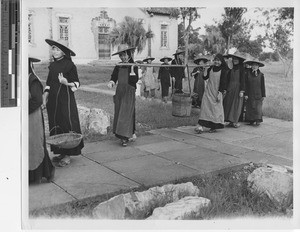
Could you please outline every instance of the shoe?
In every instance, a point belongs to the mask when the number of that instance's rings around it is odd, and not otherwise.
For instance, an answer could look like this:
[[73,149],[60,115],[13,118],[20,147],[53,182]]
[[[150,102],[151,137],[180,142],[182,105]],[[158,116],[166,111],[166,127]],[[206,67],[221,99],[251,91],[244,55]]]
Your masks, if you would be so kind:
[[255,122],[250,122],[249,125],[253,125],[254,123]]
[[240,124],[238,123],[234,123],[233,122],[232,127],[236,128],[240,127]]
[[121,143],[123,147],[126,147],[128,144],[128,140],[122,140]]
[[214,133],[218,131],[215,129],[211,129],[210,128],[209,133]]
[[226,125],[229,127],[233,127],[233,123],[231,122],[230,122]]
[[59,160],[61,160],[66,156],[61,154],[52,158],[52,162],[56,162],[54,163],[59,162],[61,161]]
[[136,134],[133,134],[132,138],[129,138],[129,142],[134,142],[137,138]]
[[256,126],[260,126],[260,122],[256,122],[255,125]]
[[62,159],[60,161],[58,164],[59,167],[64,167],[70,164],[71,162],[71,160],[69,156],[65,155],[66,156]]
[[203,127],[201,126],[199,126],[194,129],[194,130],[197,134],[201,134],[203,131]]

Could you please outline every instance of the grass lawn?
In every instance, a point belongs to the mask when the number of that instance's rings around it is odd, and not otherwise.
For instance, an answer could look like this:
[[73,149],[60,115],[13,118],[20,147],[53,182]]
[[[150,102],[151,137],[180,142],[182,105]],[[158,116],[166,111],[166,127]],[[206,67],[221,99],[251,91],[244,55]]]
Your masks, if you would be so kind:
[[264,65],[266,66],[259,69],[264,73],[265,77],[266,92],[266,96],[265,100],[263,104],[263,113],[265,116],[291,121],[293,120],[293,76],[288,76],[290,77],[285,78],[283,74],[283,67],[282,63],[278,62],[274,63]]

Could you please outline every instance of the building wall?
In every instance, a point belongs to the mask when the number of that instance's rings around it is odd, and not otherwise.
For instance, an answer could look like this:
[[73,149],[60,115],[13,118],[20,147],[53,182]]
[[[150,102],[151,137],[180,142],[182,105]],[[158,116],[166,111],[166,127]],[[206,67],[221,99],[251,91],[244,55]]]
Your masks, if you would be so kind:
[[[59,36],[58,19],[59,16],[65,16],[70,18],[70,42],[69,47],[76,53],[76,57],[73,58],[74,62],[88,62],[94,60],[98,60],[98,55],[95,46],[95,42],[94,35],[92,31],[92,19],[99,16],[102,8],[33,8],[28,11],[32,13],[33,43],[29,45],[29,54],[32,56],[37,57],[46,62],[49,58],[49,46],[45,41],[45,39],[50,38],[50,25],[52,25],[52,30],[53,40],[58,40]],[[152,17],[138,8],[106,8],[108,17],[114,19],[117,24],[121,22],[126,15],[136,18],[144,19],[143,24],[145,29],[148,30],[149,23],[151,25],[151,29],[154,33],[154,37],[151,41],[151,54],[159,63],[159,59],[164,56],[171,56],[175,51],[178,45],[177,38],[178,31],[177,28],[177,19],[171,19],[167,16],[163,16],[155,15]],[[169,41],[168,48],[161,49],[160,44],[160,31],[161,23],[167,23],[169,26]],[[135,59],[144,59],[148,54],[148,41],[143,51],[135,54]],[[117,47],[111,47],[111,53],[117,52]],[[112,56],[111,60],[119,60],[118,56]]]

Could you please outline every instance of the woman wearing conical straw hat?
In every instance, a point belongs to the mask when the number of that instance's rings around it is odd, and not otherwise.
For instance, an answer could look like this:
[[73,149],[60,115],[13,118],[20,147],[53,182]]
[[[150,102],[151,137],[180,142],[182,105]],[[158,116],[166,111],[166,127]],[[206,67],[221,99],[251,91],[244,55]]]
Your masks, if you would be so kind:
[[[157,86],[156,83],[156,74],[154,68],[155,67],[145,67],[145,68],[143,71],[143,78],[144,88],[144,97],[147,98],[148,98],[150,94],[151,99],[155,97],[155,90]],[[150,65],[155,58],[148,56],[147,58],[142,61],[145,62]]]
[[198,56],[194,61],[195,64],[199,65],[199,67],[195,67],[190,75],[194,77],[195,81],[194,80],[193,97],[193,102],[192,102],[194,107],[199,108],[201,107],[202,98],[204,93],[205,83],[203,77],[204,73],[204,69],[203,65],[208,61],[208,58],[203,56]]
[[[44,104],[47,108],[50,134],[51,135],[73,132],[81,134],[81,131],[77,106],[74,93],[78,88],[80,84],[76,66],[72,61],[71,56],[75,56],[75,54],[67,45],[67,41],[61,39],[57,41],[46,39],[45,41],[51,46],[51,50],[54,61],[49,64],[49,72],[44,93]],[[52,161],[59,164],[57,166],[63,167],[70,164],[71,160],[70,156],[76,156],[81,154],[81,150],[84,146],[83,139],[79,145],[74,148],[69,149],[61,148],[51,145],[51,151],[59,156],[53,157]]]
[[202,100],[199,117],[198,125],[195,129],[195,133],[201,133],[204,131],[203,127],[210,128],[209,132],[211,133],[216,132],[216,129],[220,129],[224,128],[224,120],[223,99],[224,89],[225,85],[224,84],[226,79],[226,75],[228,67],[222,55],[217,53],[214,58],[213,63],[209,68],[205,66],[204,74],[204,78],[207,82]]
[[[135,97],[136,85],[139,79],[138,72],[138,66],[133,66],[119,65],[114,68],[108,87],[111,88],[117,84],[116,93],[113,98],[114,98],[114,111],[113,132],[117,138],[121,139],[121,144],[125,147],[131,139],[136,139],[135,130]],[[121,60],[120,64],[125,63],[134,63],[133,58],[134,47],[130,47],[125,44],[120,44],[118,47],[118,51],[111,55],[119,55]]]
[[243,103],[245,88],[245,72],[243,62],[245,58],[244,54],[243,54],[238,51],[233,54],[228,54],[229,57],[232,58],[233,66],[229,71],[227,75],[226,90],[226,94],[223,102],[225,122],[229,122],[228,126],[235,127],[233,128],[237,128],[241,125],[238,123],[242,110]]
[[28,125],[29,133],[29,151],[28,155],[29,159],[29,183],[41,183],[43,177],[47,179],[49,183],[54,178],[55,168],[51,162],[46,145],[44,121],[43,115],[41,107],[43,102],[42,93],[43,95],[43,88],[42,84],[40,80],[34,71],[33,63],[40,62],[40,60],[32,57],[29,57],[29,96],[29,121]]
[[171,85],[171,78],[170,73],[169,62],[173,59],[171,58],[166,56],[160,59],[161,63],[162,61],[162,67],[159,68],[158,79],[158,81],[161,85],[161,91],[162,101],[165,103],[167,103],[167,98],[169,94],[169,88]]
[[[170,69],[172,78],[175,78],[175,93],[179,94],[183,93],[182,88],[183,90],[182,81],[185,77],[185,68],[183,67],[171,67]],[[183,65],[183,57],[184,51],[177,49],[175,53],[173,54],[174,56],[174,58],[171,63],[173,65]]]
[[256,59],[249,59],[251,60],[247,60],[243,63],[247,64],[251,66],[251,70],[247,72],[245,81],[246,83],[246,90],[245,94],[246,104],[246,108],[245,121],[250,123],[250,125],[254,125],[254,122],[257,127],[258,127],[263,120],[262,115],[262,107],[264,99],[266,96],[265,84],[264,75],[260,70],[259,67],[263,67],[265,65]]

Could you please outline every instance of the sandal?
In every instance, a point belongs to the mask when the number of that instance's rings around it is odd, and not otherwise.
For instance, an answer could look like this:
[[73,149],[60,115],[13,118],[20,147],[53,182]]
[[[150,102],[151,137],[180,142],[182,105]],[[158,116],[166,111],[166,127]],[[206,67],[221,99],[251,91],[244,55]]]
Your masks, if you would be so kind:
[[194,130],[197,134],[201,134],[203,131],[203,130],[202,126],[199,126],[194,129]]
[[218,131],[215,129],[211,129],[210,128],[209,133],[214,133]]
[[233,127],[235,125],[231,122],[227,124],[227,127]]
[[62,158],[58,164],[59,167],[64,167],[70,164],[71,162],[71,160],[69,156],[65,156],[63,159]]
[[52,162],[59,162],[66,156],[61,154],[52,158]]
[[240,124],[236,123],[234,123],[233,122],[232,127],[236,128],[240,127]]
[[132,134],[134,135],[130,138],[129,139],[128,141],[131,142],[135,142],[135,141],[137,138],[136,134]]
[[123,147],[126,147],[128,142],[128,140],[122,140],[121,143]]

